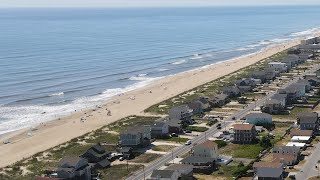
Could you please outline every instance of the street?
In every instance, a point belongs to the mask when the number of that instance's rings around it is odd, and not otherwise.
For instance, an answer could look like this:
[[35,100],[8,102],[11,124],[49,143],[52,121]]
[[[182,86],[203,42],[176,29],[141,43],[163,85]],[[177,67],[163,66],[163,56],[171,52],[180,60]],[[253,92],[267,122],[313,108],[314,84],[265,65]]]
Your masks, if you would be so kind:
[[314,176],[318,176],[320,166],[317,170],[315,166],[319,166],[318,161],[319,159],[320,161],[319,153],[320,155],[320,143],[319,143],[315,145],[314,145],[316,149],[314,149],[313,153],[309,156],[304,165],[302,169],[297,173],[296,178],[298,180],[304,180]]

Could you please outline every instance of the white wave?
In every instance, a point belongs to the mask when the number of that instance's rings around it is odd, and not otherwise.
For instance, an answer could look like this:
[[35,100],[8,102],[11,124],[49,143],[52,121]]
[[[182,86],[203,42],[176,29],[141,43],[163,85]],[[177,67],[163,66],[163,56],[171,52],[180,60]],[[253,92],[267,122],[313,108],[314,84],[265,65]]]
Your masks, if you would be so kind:
[[290,39],[284,38],[278,38],[270,40],[270,42],[275,43],[284,43],[290,41]]
[[138,74],[138,77],[142,77],[148,75],[144,73],[141,74]]
[[292,37],[300,37],[311,36],[315,33],[319,32],[320,28],[313,28],[311,29],[310,29],[303,31],[292,33],[289,35]]
[[190,58],[188,59],[195,60],[203,58],[203,56],[200,56],[199,54],[195,54]]
[[249,47],[247,46],[242,48],[238,48],[235,50],[239,51],[243,51],[252,50],[256,48]]
[[258,45],[260,46],[264,45],[268,45],[272,43],[272,42],[267,40],[263,40],[261,41],[260,41]]
[[170,69],[162,68],[158,70],[159,72],[168,71]]
[[6,133],[16,130],[29,127],[35,126],[41,123],[69,115],[76,111],[85,110],[83,109],[93,108],[97,105],[103,104],[104,102],[112,97],[117,96],[122,94],[145,86],[158,79],[162,78],[164,77],[159,77],[155,78],[149,78],[145,80],[138,82],[123,88],[108,89],[98,95],[90,97],[82,97],[75,100],[68,104],[58,105],[53,106],[43,105],[19,106],[0,106],[0,115],[1,119],[0,124],[0,135]]
[[152,79],[152,78],[145,76],[148,74],[138,74],[140,75],[130,77],[129,80],[136,81],[143,81],[147,80]]
[[48,96],[60,96],[64,95],[64,92],[60,92],[58,93],[54,93]]
[[177,65],[182,64],[186,62],[186,60],[184,59],[182,60],[180,60],[172,63],[170,64]]

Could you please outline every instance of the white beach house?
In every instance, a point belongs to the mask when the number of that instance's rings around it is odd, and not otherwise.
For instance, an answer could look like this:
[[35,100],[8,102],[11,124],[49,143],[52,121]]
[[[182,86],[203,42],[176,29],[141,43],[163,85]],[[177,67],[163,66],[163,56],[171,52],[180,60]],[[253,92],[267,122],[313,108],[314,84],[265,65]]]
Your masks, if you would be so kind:
[[281,72],[279,73],[283,72],[286,72],[288,69],[287,64],[282,62],[271,62],[267,64],[270,66],[269,67],[275,70],[276,71]]

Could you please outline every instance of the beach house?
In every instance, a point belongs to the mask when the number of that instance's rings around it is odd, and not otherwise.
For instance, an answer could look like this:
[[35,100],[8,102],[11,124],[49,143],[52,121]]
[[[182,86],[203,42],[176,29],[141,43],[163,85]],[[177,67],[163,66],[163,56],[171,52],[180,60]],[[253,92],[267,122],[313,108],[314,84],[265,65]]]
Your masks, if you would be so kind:
[[182,125],[182,121],[177,119],[167,119],[166,121],[167,125],[168,123],[169,133],[175,133],[179,134],[179,133],[183,132]]
[[191,102],[187,104],[190,109],[192,109],[193,114],[202,114],[204,111],[203,106],[204,108],[204,105],[201,101],[197,100],[192,102]]
[[246,122],[251,124],[258,125],[272,124],[272,116],[270,114],[264,113],[250,113],[245,116]]
[[152,174],[151,174],[150,178],[146,179],[149,180],[178,180],[180,176],[180,173],[178,171],[172,170],[153,170]]
[[145,147],[149,145],[150,144],[151,136],[151,129],[150,127],[142,126],[131,126],[133,127],[129,127],[125,130],[120,133],[120,139],[119,143],[121,146],[136,147]]
[[209,98],[209,102],[211,107],[221,107],[227,103],[230,102],[230,98],[229,100],[228,95],[224,94],[217,94],[219,95],[215,95]]
[[184,105],[177,106],[170,109],[169,112],[169,118],[172,119],[177,119],[182,120],[189,124],[192,124],[192,118],[191,118],[193,114],[193,110],[191,108],[190,109],[188,105],[184,104]]
[[299,147],[293,146],[274,146],[272,150],[272,153],[275,154],[280,154],[285,155],[289,154],[290,155],[294,155],[296,159],[298,159],[300,154],[301,150]]
[[290,131],[290,135],[291,137],[296,136],[309,136],[309,137],[313,136],[313,131],[311,130],[305,130],[295,129],[291,129]]
[[254,162],[253,166],[254,176],[258,178],[260,180],[266,179],[275,180],[282,180],[285,178],[283,177],[284,167],[285,167],[283,163],[273,162]]
[[280,114],[285,110],[287,99],[287,94],[275,94],[275,95],[265,101],[263,106],[262,107],[262,111],[266,113],[273,114]]
[[169,126],[167,122],[162,120],[161,118],[160,120],[155,122],[155,123],[151,125],[151,138],[164,138],[169,136]]
[[63,157],[58,164],[57,172],[58,178],[69,179],[76,179],[87,180],[91,180],[91,169],[88,163],[88,160],[85,159],[80,157]]
[[266,80],[271,81],[269,80],[274,80],[279,74],[280,73],[276,71],[272,68],[265,68],[264,71],[266,76]]
[[181,174],[181,178],[183,179],[185,178],[192,177],[193,175],[193,167],[192,165],[182,164],[173,164],[164,169],[167,170],[172,170],[176,171]]
[[100,168],[104,168],[110,166],[110,162],[107,159],[111,153],[111,152],[106,151],[104,147],[99,144],[95,145],[90,148],[82,155],[80,156],[88,160],[89,163],[96,163],[95,167]]
[[225,94],[229,96],[230,97],[237,97],[241,95],[240,89],[238,87],[234,86],[227,86],[229,87],[224,87],[223,90],[223,94]]
[[195,146],[194,145],[193,152],[193,156],[202,157],[210,157],[216,159],[217,159],[218,155],[218,146],[215,142],[208,140],[204,142]]
[[305,87],[305,92],[310,92],[312,89],[311,83],[307,80],[305,79],[299,79],[297,82],[297,84],[304,85]]
[[255,79],[258,79],[262,82],[260,83],[265,83],[266,81],[266,72],[262,70],[260,71],[254,71],[251,75],[251,77]]
[[194,173],[198,173],[211,174],[213,172],[215,164],[215,158],[207,157],[189,156],[188,156],[180,161],[183,164],[192,165],[193,167],[193,171]]
[[286,63],[280,62],[270,62],[269,64],[268,62],[269,68],[271,68],[278,72],[283,73],[281,72],[286,72],[288,71],[288,67],[287,67]]
[[319,127],[319,122],[318,113],[314,112],[302,112],[297,114],[297,120],[301,130],[310,130],[317,131]]
[[234,134],[234,139],[233,141],[234,143],[243,144],[253,143],[256,138],[256,134],[255,125],[251,124],[236,124],[233,126]]
[[214,169],[214,164],[218,157],[218,147],[216,143],[212,141],[208,140],[204,142],[195,146],[194,147],[192,151],[192,155],[185,158],[181,161],[184,165],[185,164],[193,165],[193,171],[199,173],[204,173],[208,174],[212,172]]
[[286,166],[291,166],[295,165],[298,161],[296,156],[289,154],[277,154],[273,153],[272,156],[272,162],[283,163],[285,167]]

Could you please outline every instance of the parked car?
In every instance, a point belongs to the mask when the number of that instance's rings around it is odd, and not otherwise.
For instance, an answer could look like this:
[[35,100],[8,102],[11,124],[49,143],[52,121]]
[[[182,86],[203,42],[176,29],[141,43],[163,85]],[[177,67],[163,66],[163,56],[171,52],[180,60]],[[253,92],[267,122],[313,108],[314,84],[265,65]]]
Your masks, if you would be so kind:
[[175,133],[173,133],[172,132],[171,137],[177,137],[179,136]]
[[217,129],[222,129],[222,127],[220,126],[218,126]]
[[230,132],[228,131],[223,131],[223,134],[226,135],[230,134]]
[[215,126],[217,127],[221,127],[221,123],[219,123]]
[[185,142],[185,145],[191,145],[191,140],[189,140]]
[[184,133],[192,133],[192,131],[190,130],[184,130]]
[[119,161],[123,161],[124,159],[124,157],[120,157],[119,160]]

